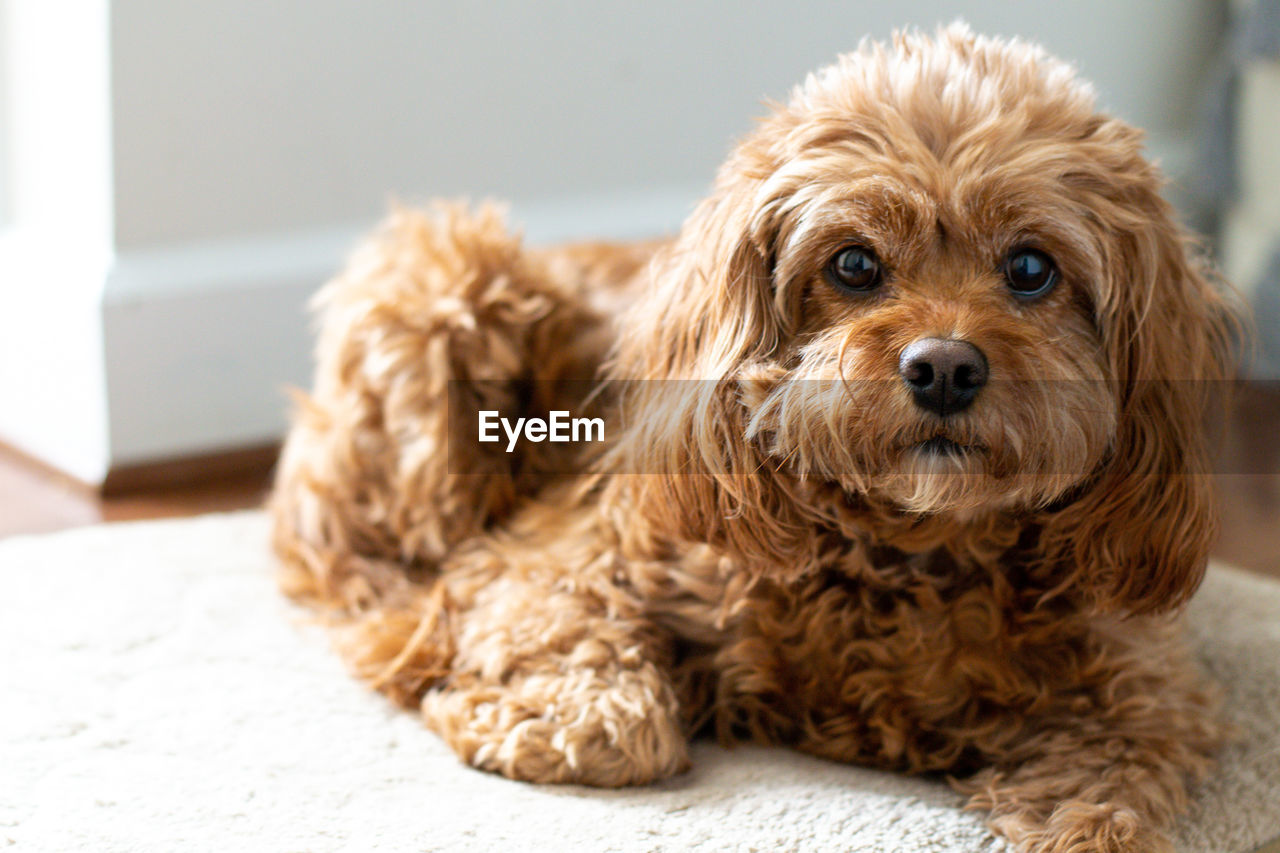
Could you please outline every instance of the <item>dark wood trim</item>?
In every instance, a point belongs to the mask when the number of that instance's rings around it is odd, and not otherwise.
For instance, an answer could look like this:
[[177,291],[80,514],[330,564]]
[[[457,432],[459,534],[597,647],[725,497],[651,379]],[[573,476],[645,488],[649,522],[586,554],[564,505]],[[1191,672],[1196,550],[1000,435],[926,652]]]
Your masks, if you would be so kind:
[[111,498],[144,491],[170,489],[180,486],[190,486],[235,479],[266,477],[275,466],[281,445],[277,442],[252,447],[232,449],[113,468],[108,474],[99,490],[102,497]]

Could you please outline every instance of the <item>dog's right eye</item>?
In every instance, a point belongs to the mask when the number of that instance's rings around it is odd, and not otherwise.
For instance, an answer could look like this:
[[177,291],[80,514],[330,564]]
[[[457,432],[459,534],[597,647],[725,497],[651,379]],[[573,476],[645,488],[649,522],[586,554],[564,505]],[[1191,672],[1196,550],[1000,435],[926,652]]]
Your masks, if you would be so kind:
[[854,292],[866,292],[875,288],[882,282],[883,274],[879,261],[870,249],[859,246],[850,246],[842,249],[834,255],[828,263],[826,269],[827,278],[838,288]]
[[1004,273],[1008,287],[1014,295],[1022,299],[1033,299],[1047,294],[1056,284],[1058,277],[1058,272],[1054,259],[1044,252],[1034,249],[1023,249],[1010,253],[1005,264]]

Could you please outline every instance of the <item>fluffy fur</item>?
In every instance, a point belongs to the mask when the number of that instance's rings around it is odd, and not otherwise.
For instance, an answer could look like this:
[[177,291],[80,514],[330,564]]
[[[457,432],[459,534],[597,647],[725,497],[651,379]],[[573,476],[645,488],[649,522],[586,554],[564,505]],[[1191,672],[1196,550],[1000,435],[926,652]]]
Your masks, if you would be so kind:
[[[423,715],[467,763],[523,780],[615,786],[645,783],[686,769],[688,738],[704,731],[907,772],[945,772],[1024,851],[1168,850],[1166,833],[1225,734],[1214,697],[1180,641],[1176,611],[1200,582],[1214,528],[1201,423],[1207,382],[1230,375],[1230,314],[1175,222],[1134,128],[1097,112],[1090,88],[1039,48],[951,29],[864,46],[806,81],[732,152],[708,198],[671,242],[525,249],[491,210],[398,211],[316,300],[322,321],[314,392],[304,398],[280,465],[273,506],[285,591],[333,612],[340,647],[359,675]],[[992,380],[969,410],[943,418],[917,408],[897,371],[903,348],[926,336],[965,338],[987,354]],[[605,451],[525,441],[516,452],[474,442],[475,421],[448,416],[450,408],[518,416],[556,409],[603,414],[613,431]],[[1013,298],[1000,272],[1004,257],[1021,244],[1049,252],[1062,270],[1059,286],[1035,302]],[[839,292],[823,272],[832,255],[850,242],[872,247],[888,273],[871,296]],[[925,453],[920,442],[943,437],[977,452]]]

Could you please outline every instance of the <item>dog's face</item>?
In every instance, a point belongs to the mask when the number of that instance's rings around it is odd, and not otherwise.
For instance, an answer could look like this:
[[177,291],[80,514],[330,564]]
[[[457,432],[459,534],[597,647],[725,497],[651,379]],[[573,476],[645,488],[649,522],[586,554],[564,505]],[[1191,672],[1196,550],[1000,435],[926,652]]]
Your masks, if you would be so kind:
[[845,120],[862,129],[859,137],[790,164],[787,191],[772,210],[772,285],[775,307],[788,331],[774,354],[752,366],[762,379],[749,397],[751,438],[799,476],[822,478],[917,513],[1047,505],[1095,471],[1115,437],[1117,413],[1112,366],[1096,318],[1103,289],[1111,286],[1102,258],[1117,253],[1108,229],[1092,212],[1088,192],[1045,164],[1048,160],[1087,156],[1064,146],[1058,134],[1031,126],[1014,140],[1002,139],[989,128],[941,129],[933,147],[918,138],[898,142],[878,102]]
[[811,78],[732,155],[719,174],[716,194],[696,211],[625,328],[616,366],[628,378],[716,379],[635,394],[630,464],[640,470],[707,472],[666,477],[650,490],[655,511],[687,536],[718,542],[748,559],[800,569],[813,558],[814,530],[863,508],[964,526],[995,515],[1036,525],[1045,562],[1069,565],[1096,599],[1112,599],[1139,610],[1181,601],[1199,579],[1214,524],[1203,480],[1202,381],[1228,374],[1229,326],[1221,298],[1187,257],[1185,241],[1160,193],[1160,174],[1142,157],[1140,132],[1095,111],[1092,91],[1068,67],[1028,45],[974,37],[961,26],[936,37],[900,36],[891,49],[870,45]]

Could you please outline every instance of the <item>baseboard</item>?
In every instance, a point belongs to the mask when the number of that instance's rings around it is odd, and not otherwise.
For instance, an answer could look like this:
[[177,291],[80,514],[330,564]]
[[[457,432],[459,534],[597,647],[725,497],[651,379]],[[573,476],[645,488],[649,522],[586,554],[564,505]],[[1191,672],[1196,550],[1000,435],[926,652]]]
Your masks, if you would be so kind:
[[310,345],[305,308],[308,298],[336,267],[335,263],[311,274],[304,270],[249,285],[234,279],[221,288],[188,289],[176,286],[170,293],[151,293],[144,299],[104,303],[102,315],[109,426],[110,470],[209,452],[220,448],[262,445],[280,439],[287,420],[287,387],[308,385],[310,372]]
[[274,442],[256,447],[237,448],[191,456],[120,467],[109,472],[98,492],[105,498],[114,498],[141,492],[155,492],[180,487],[185,488],[228,480],[265,479],[274,467],[280,452],[280,443]]

